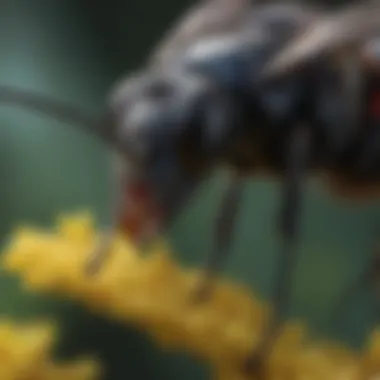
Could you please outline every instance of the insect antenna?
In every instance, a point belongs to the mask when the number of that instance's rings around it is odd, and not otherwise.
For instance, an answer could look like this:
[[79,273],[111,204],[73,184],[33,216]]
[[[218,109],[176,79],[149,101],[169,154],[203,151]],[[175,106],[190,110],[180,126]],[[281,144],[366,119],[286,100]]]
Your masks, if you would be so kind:
[[113,147],[116,147],[116,142],[112,133],[112,125],[108,126],[108,129],[104,118],[94,117],[87,114],[78,107],[66,104],[60,101],[53,99],[48,96],[36,93],[31,91],[1,85],[0,88],[0,103],[26,108],[39,113],[48,115],[57,120],[76,125],[86,132],[95,135],[100,139]]
[[86,269],[89,273],[95,272],[100,266],[109,250],[112,237],[120,221],[120,214],[123,209],[123,186],[126,181],[126,162],[133,162],[133,156],[125,141],[119,142],[115,134],[115,126],[109,114],[99,117],[90,116],[77,107],[53,99],[48,96],[18,88],[5,86],[0,86],[0,103],[22,107],[53,117],[54,119],[78,126],[87,133],[94,135],[104,142],[123,156],[119,161],[122,167],[121,171],[113,174],[113,179],[110,212],[111,210],[111,222],[102,235],[98,246],[90,256],[88,265]]

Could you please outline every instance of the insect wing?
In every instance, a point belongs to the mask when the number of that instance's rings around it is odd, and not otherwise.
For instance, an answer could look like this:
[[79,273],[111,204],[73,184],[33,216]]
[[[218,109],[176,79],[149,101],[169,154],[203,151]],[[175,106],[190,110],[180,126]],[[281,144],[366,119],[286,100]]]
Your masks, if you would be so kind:
[[375,34],[380,28],[380,1],[373,1],[362,4],[351,6],[337,13],[332,13],[322,17],[305,30],[299,35],[277,55],[274,58],[267,66],[263,74],[267,78],[276,77],[285,74],[313,61],[314,59],[347,49],[358,47],[368,38]]
[[203,1],[188,10],[170,30],[163,40],[153,52],[151,59],[151,64],[161,66],[170,61],[174,60],[191,45],[202,38],[209,37],[216,34],[231,32],[239,28],[247,14],[252,7],[252,3],[247,0],[210,0]]

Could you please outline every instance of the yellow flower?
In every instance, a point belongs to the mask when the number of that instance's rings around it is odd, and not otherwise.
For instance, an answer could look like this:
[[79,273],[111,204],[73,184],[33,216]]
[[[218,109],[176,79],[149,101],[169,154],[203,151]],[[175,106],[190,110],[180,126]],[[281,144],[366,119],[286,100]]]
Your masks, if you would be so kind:
[[0,379],[5,380],[57,380],[61,379],[70,380],[92,380],[99,379],[100,372],[100,368],[96,361],[88,359],[83,359],[73,363],[63,364],[56,364],[49,355],[55,338],[55,330],[51,324],[47,323],[36,323],[31,325],[17,324],[4,320],[0,322]]
[[[215,285],[215,292],[209,302],[200,304],[192,301],[192,292],[199,280],[200,271],[181,268],[162,241],[146,255],[139,254],[126,237],[116,236],[108,259],[100,273],[92,278],[85,275],[84,266],[98,239],[91,214],[85,213],[60,218],[57,229],[51,233],[25,228],[16,232],[7,252],[3,257],[5,267],[21,276],[30,290],[54,292],[84,303],[89,308],[116,320],[131,324],[142,329],[166,349],[183,349],[208,361],[214,366],[216,380],[243,380],[252,378],[242,373],[242,364],[247,355],[258,343],[271,310],[245,287],[220,279]],[[289,322],[284,326],[282,334],[275,344],[266,364],[267,380],[375,380],[380,374],[380,331],[371,334],[367,350],[358,355],[343,347],[330,343],[308,340],[305,325]],[[20,362],[27,361],[20,353]],[[81,377],[87,370],[81,368]],[[0,364],[3,357],[0,350]]]

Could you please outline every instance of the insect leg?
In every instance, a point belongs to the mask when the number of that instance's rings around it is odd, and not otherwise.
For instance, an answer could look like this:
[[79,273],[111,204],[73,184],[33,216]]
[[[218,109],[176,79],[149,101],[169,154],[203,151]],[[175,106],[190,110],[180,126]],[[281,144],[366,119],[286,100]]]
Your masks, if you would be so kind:
[[119,157],[116,161],[115,159],[112,166],[113,171],[111,179],[112,181],[111,188],[112,192],[111,197],[111,206],[110,225],[103,231],[98,244],[90,256],[86,268],[86,272],[91,275],[92,275],[99,271],[109,252],[114,234],[120,223],[121,217],[124,210],[124,201],[125,203],[124,191],[127,178],[126,177],[126,170]]
[[219,272],[227,257],[230,251],[230,247],[239,206],[241,199],[244,186],[244,180],[239,177],[231,178],[227,189],[223,197],[219,211],[215,221],[215,226],[213,242],[213,248],[210,255],[207,258],[203,276],[199,287],[196,291],[196,301],[202,301],[206,300],[211,296],[212,290],[212,281],[215,275]]
[[104,115],[100,117],[93,117],[87,114],[78,107],[53,99],[48,96],[26,90],[0,85],[0,104],[22,107],[52,117],[60,121],[75,125],[86,132],[96,136],[103,142],[107,143],[114,148],[118,148],[114,137],[112,128],[110,128],[110,121],[108,115]]
[[298,222],[302,192],[303,177],[306,173],[308,166],[308,162],[311,139],[311,130],[302,125],[293,131],[290,137],[290,145],[288,149],[282,204],[279,217],[279,227],[282,240],[282,249],[279,256],[279,261],[277,265],[273,301],[273,312],[264,332],[260,342],[248,359],[246,363],[246,370],[259,376],[263,375],[264,365],[266,359],[279,333],[283,320],[286,316],[291,294],[293,271],[296,264],[296,246],[298,234]]

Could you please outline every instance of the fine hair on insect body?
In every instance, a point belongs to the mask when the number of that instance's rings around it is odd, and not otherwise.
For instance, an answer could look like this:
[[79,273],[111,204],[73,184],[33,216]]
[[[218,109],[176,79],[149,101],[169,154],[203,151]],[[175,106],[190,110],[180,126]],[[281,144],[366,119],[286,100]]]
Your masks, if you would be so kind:
[[265,176],[276,178],[282,184],[277,228],[282,239],[275,277],[272,317],[259,345],[248,359],[245,369],[259,372],[285,318],[290,299],[299,233],[300,213],[306,177],[319,176],[328,185],[332,195],[363,199],[380,195],[380,85],[376,86],[380,65],[380,43],[376,37],[380,26],[380,1],[368,1],[329,11],[297,3],[257,3],[247,0],[203,0],[194,5],[171,29],[140,70],[116,84],[110,92],[104,114],[98,118],[88,117],[74,107],[65,106],[43,96],[12,88],[0,86],[0,102],[28,107],[52,115],[72,124],[76,124],[107,142],[116,152],[113,194],[110,209],[112,221],[91,257],[87,269],[94,274],[105,260],[114,229],[122,228],[138,243],[146,242],[166,228],[183,208],[199,185],[216,167],[227,166],[230,170],[229,184],[215,220],[214,245],[205,265],[204,276],[192,301],[201,302],[212,296],[212,280],[226,261],[244,185],[247,178]]

